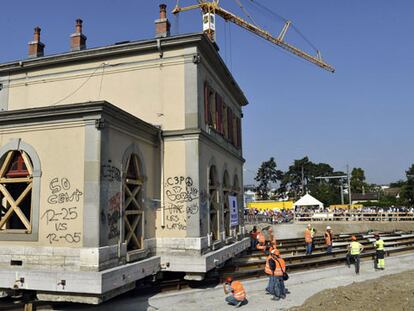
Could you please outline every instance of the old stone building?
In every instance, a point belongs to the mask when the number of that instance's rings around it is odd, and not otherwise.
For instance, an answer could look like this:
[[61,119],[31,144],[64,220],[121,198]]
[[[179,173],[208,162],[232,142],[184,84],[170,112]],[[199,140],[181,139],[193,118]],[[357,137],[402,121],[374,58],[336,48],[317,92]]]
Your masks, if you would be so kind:
[[15,288],[37,290],[41,299],[61,299],[98,303],[134,286],[135,281],[154,274],[161,270],[186,272],[187,279],[202,279],[206,272],[215,268],[247,247],[242,215],[243,162],[241,129],[242,108],[248,102],[210,40],[202,33],[177,36],[170,36],[165,6],[160,6],[160,18],[156,20],[156,39],[121,43],[86,50],[86,37],[82,32],[82,20],[76,20],[75,33],[70,36],[70,52],[47,56],[40,35],[40,28],[35,28],[34,40],[29,43],[29,59],[0,64],[0,192],[2,202],[0,214],[0,289]]

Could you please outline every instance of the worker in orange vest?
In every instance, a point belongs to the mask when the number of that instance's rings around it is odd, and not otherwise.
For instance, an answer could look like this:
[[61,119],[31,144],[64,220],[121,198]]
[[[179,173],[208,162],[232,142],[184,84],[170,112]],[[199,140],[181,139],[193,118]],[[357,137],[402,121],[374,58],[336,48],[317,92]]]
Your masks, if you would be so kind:
[[310,255],[312,253],[312,249],[313,233],[311,226],[311,224],[308,224],[304,234],[306,247],[306,255]]
[[263,233],[259,231],[258,235],[257,233],[257,237],[258,245],[257,243],[256,247],[258,250],[262,250],[264,252],[266,249],[266,241],[265,237]]
[[258,243],[257,237],[260,231],[258,231],[256,226],[254,226],[252,230],[250,232],[251,246],[251,250],[255,250]]
[[273,233],[273,229],[271,228],[268,229],[270,246],[271,247],[274,249],[278,248],[277,247],[277,244],[276,237]]
[[330,226],[327,226],[326,229],[326,231],[324,235],[325,241],[325,243],[327,247],[327,252],[328,254],[332,253],[333,238],[333,234],[332,230]]
[[230,295],[225,298],[225,300],[228,304],[233,305],[237,308],[247,303],[246,294],[245,290],[241,282],[239,281],[234,281],[232,277],[227,277],[224,284],[223,285],[224,292],[226,295],[230,293]]
[[284,276],[286,272],[286,267],[285,262],[280,256],[280,251],[276,249],[272,249],[269,256],[267,258],[265,268],[265,272],[269,277],[269,282],[265,292],[274,295],[273,300],[278,300],[286,298],[286,293],[290,293],[285,289],[284,282]]

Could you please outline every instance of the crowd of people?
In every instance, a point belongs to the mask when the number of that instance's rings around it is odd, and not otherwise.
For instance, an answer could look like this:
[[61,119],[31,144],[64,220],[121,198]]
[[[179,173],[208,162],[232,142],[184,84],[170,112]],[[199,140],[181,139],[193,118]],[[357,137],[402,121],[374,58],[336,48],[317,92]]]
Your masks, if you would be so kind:
[[294,213],[296,221],[308,221],[317,218],[322,218],[330,220],[345,221],[395,221],[414,220],[414,208],[402,207],[363,207],[347,209],[345,208],[334,208],[326,207],[322,208],[302,207],[296,207]]
[[252,209],[245,209],[245,217],[246,217],[248,221],[253,222],[253,221],[258,219],[262,219],[267,220],[264,222],[275,224],[288,223],[293,221],[294,217],[294,215],[293,210],[279,209],[270,210],[272,209],[262,210],[261,210],[254,208],[250,208]]

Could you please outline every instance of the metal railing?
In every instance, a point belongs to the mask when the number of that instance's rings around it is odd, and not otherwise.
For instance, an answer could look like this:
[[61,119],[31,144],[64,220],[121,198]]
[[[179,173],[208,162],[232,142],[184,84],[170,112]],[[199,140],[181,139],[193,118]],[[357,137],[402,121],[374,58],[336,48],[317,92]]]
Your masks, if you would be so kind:
[[324,212],[313,212],[311,213],[299,213],[295,214],[294,220],[295,222],[324,221],[337,221],[350,222],[373,221],[383,222],[398,221],[414,221],[414,213],[412,212],[351,212],[344,213]]

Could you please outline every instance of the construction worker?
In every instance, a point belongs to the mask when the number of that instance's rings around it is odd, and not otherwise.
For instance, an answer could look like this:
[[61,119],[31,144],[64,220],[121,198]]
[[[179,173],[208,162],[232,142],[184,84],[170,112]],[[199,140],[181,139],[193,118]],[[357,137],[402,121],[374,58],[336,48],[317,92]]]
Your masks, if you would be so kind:
[[332,230],[330,226],[327,226],[326,229],[324,236],[325,239],[325,243],[327,247],[327,252],[328,254],[332,253],[333,238],[333,234]]
[[225,298],[225,300],[228,304],[233,305],[237,308],[247,303],[246,295],[245,290],[241,282],[239,281],[234,281],[232,277],[227,277],[224,284],[223,285],[224,292],[226,295],[230,293],[230,295]]
[[268,229],[268,230],[270,245],[273,249],[276,249],[277,248],[277,244],[276,237],[273,233],[273,229],[271,228]]
[[266,239],[263,233],[263,232],[258,231],[260,232],[257,235],[257,240],[258,242],[256,246],[257,249],[262,251],[265,252],[266,248]]
[[258,242],[257,237],[257,236],[259,232],[260,231],[258,231],[256,226],[255,225],[251,231],[250,230],[251,246],[251,250],[255,250]]
[[351,260],[354,262],[356,275],[357,274],[359,274],[360,266],[360,255],[364,248],[360,243],[355,240],[357,240],[354,234],[351,238],[352,242],[349,244],[348,248],[348,252],[346,258],[348,267],[350,268]]
[[376,256],[375,269],[385,270],[385,261],[384,257],[385,257],[384,245],[384,241],[380,238],[379,234],[375,234],[374,236],[376,240],[376,241],[374,244],[374,245],[376,249]]
[[272,249],[266,261],[265,269],[265,273],[269,275],[269,280],[268,287],[265,289],[268,293],[273,295],[273,300],[279,300],[285,298],[288,291],[285,289],[283,276],[286,271],[286,267],[285,262],[280,256],[280,252],[276,249]]
[[313,236],[311,224],[308,224],[304,234],[305,239],[306,251],[306,255],[310,255],[312,252],[312,248]]

